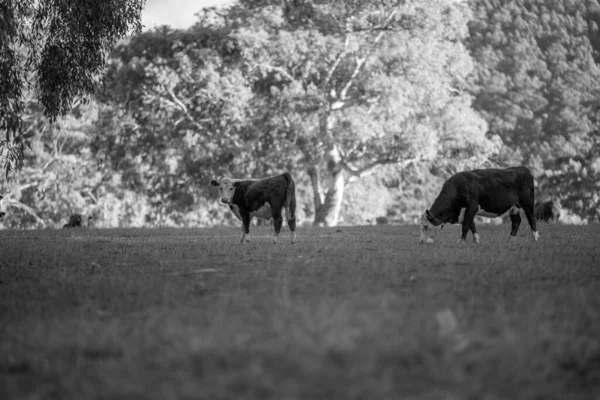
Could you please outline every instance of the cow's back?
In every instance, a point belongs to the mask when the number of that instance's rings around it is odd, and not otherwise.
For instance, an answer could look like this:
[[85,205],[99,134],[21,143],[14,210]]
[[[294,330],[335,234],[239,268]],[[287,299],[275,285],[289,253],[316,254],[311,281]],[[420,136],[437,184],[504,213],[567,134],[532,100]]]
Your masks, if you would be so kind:
[[284,174],[274,176],[258,180],[246,180],[240,181],[234,199],[235,204],[243,204],[253,210],[260,208],[267,202],[274,207],[283,207],[286,197],[288,186],[288,179]]
[[477,201],[481,208],[493,213],[503,213],[514,205],[524,206],[533,205],[534,197],[534,188],[533,177],[530,171],[524,167],[512,167],[504,169],[479,169],[460,172],[454,175],[449,181],[453,180],[451,186],[457,186],[458,200],[462,208],[467,206],[465,205],[473,201]]

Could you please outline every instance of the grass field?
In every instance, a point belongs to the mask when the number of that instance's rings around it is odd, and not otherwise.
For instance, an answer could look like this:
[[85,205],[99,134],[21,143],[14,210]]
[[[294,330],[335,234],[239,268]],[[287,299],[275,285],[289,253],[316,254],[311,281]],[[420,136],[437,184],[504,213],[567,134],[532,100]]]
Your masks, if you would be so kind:
[[253,228],[253,243],[238,246],[239,228],[207,229],[153,229],[0,231],[0,399],[487,399],[600,399],[600,226],[540,226],[541,242],[531,242],[529,228],[523,224],[516,243],[507,245],[509,226],[480,226],[481,244],[458,245],[459,226],[445,228],[431,245],[418,244],[418,227],[388,226],[299,229],[298,244],[290,244],[287,226],[278,245],[270,243],[270,227]]

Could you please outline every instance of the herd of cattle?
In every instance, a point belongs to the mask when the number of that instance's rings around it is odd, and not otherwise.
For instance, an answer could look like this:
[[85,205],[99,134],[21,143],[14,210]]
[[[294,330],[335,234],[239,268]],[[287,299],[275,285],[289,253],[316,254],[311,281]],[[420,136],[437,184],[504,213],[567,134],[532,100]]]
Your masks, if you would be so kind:
[[[474,219],[477,215],[492,218],[508,215],[511,221],[510,240],[515,238],[520,225],[522,211],[530,226],[533,239],[537,241],[539,237],[535,221],[544,221],[557,223],[561,213],[561,204],[557,201],[534,202],[534,180],[530,171],[524,167],[512,167],[504,169],[480,169],[456,173],[444,183],[440,192],[430,208],[422,214],[420,222],[420,242],[425,243],[433,243],[430,233],[437,229],[442,229],[445,224],[462,224],[461,242],[466,241],[468,231],[472,232],[474,242],[479,242],[480,238],[476,230]],[[283,213],[291,232],[291,242],[296,243],[296,206],[295,183],[290,174],[286,172],[282,174],[262,179],[248,179],[240,180],[222,177],[219,181],[212,180],[211,185],[219,187],[220,201],[228,206],[233,213],[242,223],[240,242],[250,242],[250,223],[253,217],[269,220],[273,219],[275,232],[274,241],[277,242],[283,223]],[[73,214],[62,228],[76,228],[84,226],[84,217],[79,214]],[[0,195],[0,220],[5,214],[2,198]],[[92,218],[90,215],[85,222],[87,226],[91,226]]]
[[[521,222],[522,210],[531,228],[533,239],[537,241],[539,237],[536,225],[536,220],[557,222],[560,217],[561,207],[559,201],[550,201],[535,203],[533,174],[525,167],[512,167],[504,169],[480,169],[456,173],[446,181],[432,206],[423,213],[420,223],[421,234],[420,241],[424,243],[433,243],[433,239],[427,234],[437,228],[441,229],[446,223],[462,225],[461,241],[466,241],[468,231],[472,231],[474,242],[480,242],[474,220],[476,215],[493,218],[508,214],[512,224],[509,239],[515,238]],[[219,188],[221,202],[227,204],[236,217],[242,222],[242,234],[239,242],[250,241],[249,223],[253,217],[268,219],[273,218],[275,234],[274,239],[277,243],[283,220],[281,211],[284,210],[291,233],[292,244],[296,241],[295,229],[296,225],[295,211],[296,205],[294,181],[288,172],[279,175],[262,179],[237,180],[229,178],[222,178],[218,181],[212,179],[211,184]]]

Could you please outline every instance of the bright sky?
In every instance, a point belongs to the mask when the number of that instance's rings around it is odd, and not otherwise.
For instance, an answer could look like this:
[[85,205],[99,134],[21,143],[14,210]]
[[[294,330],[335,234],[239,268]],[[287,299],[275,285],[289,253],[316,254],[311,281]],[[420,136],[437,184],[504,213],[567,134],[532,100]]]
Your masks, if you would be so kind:
[[223,4],[230,3],[234,0],[146,0],[146,5],[142,15],[142,22],[146,29],[150,29],[162,25],[169,25],[174,28],[184,29],[196,22],[196,18],[195,14],[205,7],[225,5]]

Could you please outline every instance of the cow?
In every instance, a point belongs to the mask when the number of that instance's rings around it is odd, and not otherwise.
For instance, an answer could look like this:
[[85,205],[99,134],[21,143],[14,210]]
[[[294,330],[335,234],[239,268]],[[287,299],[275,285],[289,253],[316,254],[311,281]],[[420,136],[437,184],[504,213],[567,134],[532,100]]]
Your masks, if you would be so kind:
[[555,225],[558,221],[561,215],[562,206],[558,200],[549,200],[542,202],[536,203],[534,208],[535,212],[534,211],[536,220],[547,222],[553,221]]
[[69,219],[69,221],[67,224],[63,225],[63,228],[69,228],[82,227],[82,216],[79,214],[72,214]]
[[0,219],[1,219],[6,215],[5,208],[4,204],[3,197],[4,196],[0,195]]
[[512,225],[509,239],[514,241],[521,222],[520,210],[522,209],[531,227],[533,238],[536,242],[539,238],[534,213],[534,181],[531,172],[525,167],[511,167],[504,169],[480,169],[460,172],[453,175],[444,183],[438,196],[431,207],[422,214],[420,224],[420,242],[425,243],[433,243],[433,239],[426,234],[434,227],[442,227],[447,223],[454,224],[458,223],[462,224],[462,235],[459,243],[466,243],[467,232],[471,230],[474,242],[479,244],[480,238],[476,231],[474,220],[476,215],[493,218],[509,214]]
[[250,242],[250,235],[249,228],[252,217],[267,219],[273,218],[275,235],[273,242],[277,243],[283,220],[282,215],[284,209],[287,223],[291,231],[291,242],[296,243],[296,207],[295,184],[291,176],[287,171],[282,174],[262,179],[249,179],[239,180],[228,178],[223,178],[218,181],[211,179],[211,185],[219,187],[221,202],[227,204],[233,213],[242,223],[242,233],[239,243]]

